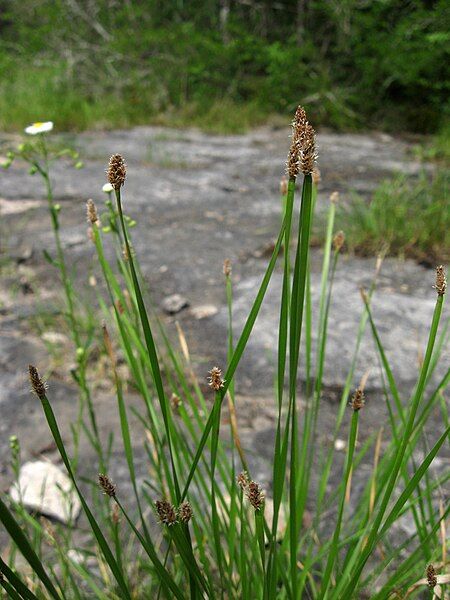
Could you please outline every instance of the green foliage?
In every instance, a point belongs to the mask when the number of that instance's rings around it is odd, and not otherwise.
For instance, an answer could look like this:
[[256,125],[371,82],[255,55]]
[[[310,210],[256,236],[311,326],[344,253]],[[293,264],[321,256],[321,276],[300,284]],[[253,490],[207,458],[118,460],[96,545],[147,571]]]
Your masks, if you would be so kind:
[[[175,119],[177,123],[197,123],[208,128],[231,130],[255,124],[273,112],[290,113],[299,100],[309,106],[315,122],[346,129],[364,125],[421,131],[435,131],[449,114],[448,79],[450,9],[444,0],[430,2],[390,0],[362,3],[358,0],[305,2],[256,0],[248,4],[236,1],[181,2],[152,0],[144,3],[118,3],[113,0],[99,0],[83,3],[66,0],[25,0],[19,3],[7,0],[0,19],[0,127],[12,129],[39,118],[52,119],[64,128],[111,127]],[[224,111],[209,111],[224,102]]]
[[431,175],[423,172],[417,180],[409,179],[402,175],[381,184],[369,201],[355,195],[348,207],[344,207],[337,224],[345,231],[349,249],[364,256],[373,256],[380,252],[386,252],[391,255],[414,258],[431,266],[440,262],[447,263],[450,259],[450,237],[449,180],[448,170],[439,169]]

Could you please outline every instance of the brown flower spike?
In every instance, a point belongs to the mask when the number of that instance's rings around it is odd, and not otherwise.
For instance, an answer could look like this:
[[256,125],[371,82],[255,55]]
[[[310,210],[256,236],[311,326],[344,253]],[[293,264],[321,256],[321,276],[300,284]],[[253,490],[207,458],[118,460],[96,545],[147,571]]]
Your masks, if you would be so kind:
[[87,207],[87,219],[93,226],[94,224],[98,225],[100,224],[95,204],[92,199],[88,199],[86,207]]
[[99,474],[98,479],[99,484],[103,491],[105,495],[109,496],[111,498],[115,498],[116,494],[116,487],[115,485],[107,475],[103,474]]
[[427,568],[426,572],[427,580],[427,584],[430,589],[433,589],[437,584],[437,579],[436,572],[434,567],[431,563]]
[[351,408],[356,412],[360,410],[364,407],[365,401],[364,393],[362,389],[358,388],[354,393],[354,394],[350,403]]
[[442,296],[445,294],[447,286],[447,282],[444,267],[441,265],[436,268],[436,282],[434,286],[432,286],[436,289],[438,296]]
[[210,376],[208,377],[209,385],[214,391],[218,391],[222,388],[224,387],[224,381],[222,378],[222,373],[221,369],[217,367],[213,367],[209,373]]
[[260,511],[264,504],[264,494],[259,484],[254,481],[249,481],[247,488],[247,497],[250,503],[254,509]]
[[169,501],[165,500],[155,501],[155,507],[161,523],[169,526],[174,525],[177,521],[177,517],[176,513],[175,508]]
[[47,385],[41,378],[37,370],[33,365],[29,365],[29,374],[30,382],[32,387],[32,391],[37,395],[39,399],[43,399],[46,395]]
[[126,177],[126,165],[123,158],[120,154],[115,154],[110,157],[109,165],[107,171],[108,180],[109,182],[115,190],[119,190],[124,184]]
[[239,486],[242,490],[246,489],[249,483],[249,480],[248,475],[246,471],[242,471],[237,477],[237,482]]
[[193,513],[192,508],[189,502],[185,501],[179,506],[178,511],[178,516],[180,521],[184,523],[188,523],[192,517]]
[[230,277],[232,272],[232,269],[231,260],[227,258],[227,259],[224,260],[223,267],[223,273],[225,277]]
[[287,162],[287,172],[290,179],[295,179],[300,171],[304,174],[312,174],[314,170],[317,156],[315,150],[315,131],[308,121],[306,115],[305,111],[300,105],[297,109],[292,125],[292,140]]
[[338,231],[335,235],[333,239],[333,246],[336,252],[339,252],[342,248],[345,242],[345,235],[343,231]]

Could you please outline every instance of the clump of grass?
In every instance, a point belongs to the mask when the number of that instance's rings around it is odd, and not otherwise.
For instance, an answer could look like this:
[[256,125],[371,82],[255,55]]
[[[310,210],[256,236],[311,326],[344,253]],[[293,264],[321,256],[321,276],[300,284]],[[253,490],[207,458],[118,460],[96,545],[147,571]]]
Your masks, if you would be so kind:
[[[131,220],[124,214],[123,184],[127,175],[124,159],[115,153],[109,162],[106,210],[102,215],[91,200],[88,204],[89,233],[106,286],[106,294],[97,296],[104,317],[103,338],[117,402],[123,446],[133,497],[113,483],[114,466],[95,431],[95,403],[89,394],[89,420],[82,426],[97,453],[100,476],[92,464],[88,481],[81,482],[60,431],[51,402],[52,391],[33,365],[29,370],[32,388],[40,401],[58,451],[80,501],[91,532],[88,549],[95,566],[69,559],[76,541],[61,525],[51,532],[19,503],[0,500],[0,519],[9,535],[12,549],[8,563],[0,558],[0,585],[11,598],[98,599],[164,598],[181,600],[207,598],[340,600],[360,597],[368,591],[374,600],[383,600],[429,588],[439,598],[445,597],[447,559],[444,524],[450,510],[443,502],[442,488],[450,473],[437,476],[429,467],[450,434],[444,392],[450,381],[450,369],[436,385],[431,381],[448,335],[448,324],[440,329],[446,286],[445,269],[438,266],[435,283],[436,302],[427,345],[411,397],[399,390],[371,312],[376,276],[369,290],[362,292],[361,315],[353,357],[338,407],[322,405],[323,380],[333,283],[344,240],[342,232],[334,233],[337,207],[333,197],[328,210],[317,324],[317,352],[312,357],[312,305],[309,269],[310,236],[316,193],[312,175],[315,167],[315,134],[301,106],[295,113],[287,165],[288,180],[282,187],[282,219],[274,249],[242,331],[235,337],[233,322],[233,277],[229,260],[223,266],[229,322],[226,343],[228,355],[226,368],[213,367],[209,373],[210,396],[205,397],[191,364],[187,342],[178,324],[180,350],[170,343],[166,332],[151,307],[130,237]],[[249,340],[271,278],[281,255],[283,276],[279,313],[279,333],[274,400],[277,413],[271,486],[265,489],[253,479],[237,425],[236,371]],[[372,332],[382,370],[389,423],[363,442],[358,442],[361,428],[368,428],[363,381],[354,386],[355,367],[367,324]],[[126,387],[118,367],[118,349],[126,363],[134,387],[143,404],[136,414],[143,428],[148,475],[142,484],[137,477]],[[324,448],[318,433],[318,415],[323,409],[334,422],[333,442],[349,427],[341,481],[332,487],[330,477],[336,462],[335,444]],[[431,440],[423,431],[433,408],[442,411],[443,427]],[[409,517],[415,528],[399,546],[395,531],[400,518]],[[303,407],[299,412],[299,369],[307,373]],[[373,469],[366,477],[359,471],[361,461],[374,451]],[[32,577],[25,575],[15,557],[19,551],[31,567]],[[13,443],[12,473],[19,473],[20,454]],[[225,436],[222,414],[226,405],[230,415],[229,437]],[[76,311],[71,311],[67,322],[80,334]],[[297,179],[302,179],[300,210],[295,203]],[[89,392],[86,370],[77,383]],[[105,244],[113,246],[114,260],[106,259]],[[52,189],[47,167],[40,175]],[[304,521],[307,507],[311,512],[310,526]],[[287,523],[279,532],[282,511]],[[360,492],[352,483],[359,476]],[[49,192],[50,215],[54,206]],[[59,221],[52,221],[56,235]]]
[[431,175],[424,172],[416,179],[409,179],[403,174],[381,184],[368,201],[354,194],[348,206],[344,207],[337,220],[338,225],[347,233],[347,245],[350,251],[363,256],[376,256],[380,251],[392,256],[412,258],[430,266],[440,262],[448,262],[450,258],[450,221],[449,198],[449,180],[448,171],[439,169]]

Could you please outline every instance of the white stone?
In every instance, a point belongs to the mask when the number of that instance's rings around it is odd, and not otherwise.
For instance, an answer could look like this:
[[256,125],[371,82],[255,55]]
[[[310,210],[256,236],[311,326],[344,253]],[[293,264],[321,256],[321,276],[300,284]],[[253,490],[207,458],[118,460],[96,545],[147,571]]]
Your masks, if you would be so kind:
[[218,308],[213,305],[208,304],[206,305],[202,305],[192,308],[191,311],[192,316],[198,320],[214,316],[218,313]]
[[168,314],[175,314],[179,312],[184,308],[189,307],[189,301],[184,297],[179,294],[174,294],[166,297],[162,302],[162,307],[164,311]]
[[19,474],[19,480],[10,489],[10,496],[16,502],[22,502],[27,509],[58,520],[64,523],[74,522],[81,511],[81,505],[78,497],[68,476],[52,463],[40,460],[25,463],[21,468]]
[[67,336],[59,332],[51,331],[47,331],[42,334],[42,338],[43,340],[52,344],[62,344],[67,343],[68,339]]

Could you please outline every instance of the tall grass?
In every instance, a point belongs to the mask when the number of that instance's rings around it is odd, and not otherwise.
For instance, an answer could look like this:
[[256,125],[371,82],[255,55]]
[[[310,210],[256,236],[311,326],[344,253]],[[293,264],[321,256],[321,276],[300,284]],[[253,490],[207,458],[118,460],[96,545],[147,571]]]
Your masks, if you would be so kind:
[[441,167],[432,173],[422,172],[419,177],[409,181],[404,175],[399,175],[382,183],[373,194],[369,201],[355,194],[339,216],[338,225],[344,228],[347,234],[348,248],[359,255],[370,256],[379,253],[386,253],[403,258],[413,258],[429,265],[442,261],[447,263],[450,259],[450,225],[449,196],[449,180],[448,169]]
[[[86,422],[82,410],[79,425],[92,443],[98,466],[100,490],[92,486],[97,476],[92,465],[89,481],[79,479],[77,461],[70,456],[52,407],[52,395],[35,366],[30,366],[31,385],[40,402],[61,458],[81,502],[92,543],[79,547],[82,559],[73,559],[74,536],[62,526],[50,527],[9,500],[0,500],[0,518],[10,537],[11,559],[0,563],[2,589],[13,598],[157,598],[328,599],[417,597],[428,589],[431,597],[444,598],[448,567],[445,522],[449,512],[442,490],[450,475],[431,470],[431,463],[448,439],[450,428],[444,394],[450,380],[450,369],[436,385],[433,377],[448,336],[448,322],[441,324],[446,286],[444,268],[437,268],[435,288],[436,304],[423,361],[411,397],[398,387],[371,310],[380,260],[370,289],[362,293],[360,324],[346,382],[336,409],[323,402],[323,380],[331,299],[336,268],[342,247],[342,233],[333,236],[337,205],[330,203],[325,238],[315,357],[312,350],[312,312],[309,247],[316,192],[312,177],[315,161],[315,133],[300,106],[295,115],[287,166],[288,182],[283,192],[282,219],[275,246],[242,331],[237,334],[233,322],[233,280],[230,262],[224,263],[225,289],[228,311],[227,340],[227,367],[211,366],[209,381],[211,392],[205,397],[190,359],[189,348],[182,329],[178,325],[179,347],[171,343],[151,304],[133,247],[123,188],[127,170],[121,155],[113,155],[107,168],[111,189],[102,215],[92,201],[87,204],[90,235],[106,286],[106,295],[97,294],[104,321],[102,335],[116,397],[125,457],[134,498],[129,496],[109,476],[115,470],[96,428],[95,401],[88,394]],[[238,428],[239,397],[235,392],[235,373],[246,348],[278,260],[283,261],[274,403],[277,409],[271,489],[264,490],[253,478]],[[389,421],[384,426],[366,422],[364,382],[355,382],[355,366],[367,325],[372,333],[382,370]],[[324,448],[318,434],[318,418],[323,410],[334,425],[333,442],[348,432],[342,478],[333,486],[330,475],[338,469],[335,444]],[[145,432],[144,450],[149,474],[142,482],[138,477],[130,416],[132,411]],[[68,323],[78,352],[78,317],[73,298],[74,291],[60,256],[57,262],[66,294]],[[56,239],[58,235],[49,170],[43,139],[34,164],[48,186],[49,207]],[[431,440],[424,430],[434,410],[442,411],[442,428]],[[142,400],[142,409],[136,412],[129,404],[126,391],[128,379]],[[399,519],[410,519],[415,530],[399,538]],[[305,367],[313,381],[301,387],[299,375]],[[14,558],[19,551],[32,569],[26,572]],[[90,386],[82,369],[77,380],[81,391]],[[118,367],[119,352],[128,367],[127,380]],[[114,261],[106,259],[105,244],[114,248]],[[374,465],[367,477],[361,470],[362,461]],[[14,444],[14,473],[18,473],[19,452]],[[224,411],[229,414],[230,434],[224,431]],[[296,199],[298,185],[301,189],[299,208]]]

